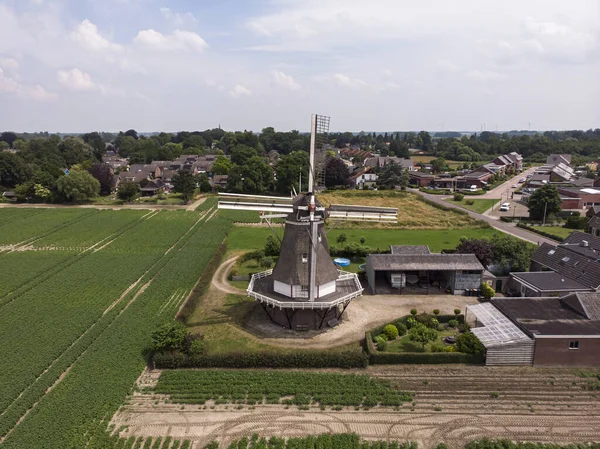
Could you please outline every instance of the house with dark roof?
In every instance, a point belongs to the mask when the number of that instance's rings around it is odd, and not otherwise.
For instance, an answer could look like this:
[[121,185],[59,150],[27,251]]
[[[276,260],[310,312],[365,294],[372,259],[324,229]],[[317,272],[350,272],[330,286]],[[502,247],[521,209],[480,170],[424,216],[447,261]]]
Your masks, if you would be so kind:
[[418,171],[411,171],[409,174],[409,183],[418,187],[426,187],[430,185],[434,182],[435,176],[431,174]]
[[561,163],[568,166],[571,164],[572,156],[573,155],[567,154],[552,154],[547,157],[546,164],[551,165],[557,165]]
[[530,297],[560,296],[572,292],[596,292],[600,290],[600,237],[593,236],[579,231],[574,231],[560,244],[556,246],[544,243],[533,253],[529,272],[510,272],[507,293],[514,296]]
[[391,245],[389,254],[371,254],[367,256],[366,265],[366,271],[369,288],[372,294],[382,294],[386,293],[401,294],[424,294],[448,292],[454,294],[463,294],[465,290],[480,290],[484,268],[476,257],[472,254],[443,254],[431,253],[427,246],[407,246]]
[[472,331],[486,347],[486,365],[574,366],[583,367],[600,367],[600,293],[576,292],[559,297],[533,298],[494,298],[488,303],[467,306],[467,320],[469,313],[475,316],[475,321]]
[[399,165],[406,169],[410,171],[414,171],[414,165],[412,160],[408,158],[388,157],[383,157],[377,156],[375,157],[369,157],[365,159],[364,164],[365,167],[373,167],[379,169],[383,168],[389,164],[392,163]]
[[522,170],[523,162],[523,157],[519,154],[515,152],[512,152],[505,155],[499,156],[493,160],[492,160],[491,164],[485,164],[489,165],[493,164],[499,167],[504,167],[501,169],[502,173],[513,172],[518,172]]
[[228,181],[228,175],[213,175],[213,177],[209,179],[210,184],[212,185],[213,189],[222,189],[226,188]]
[[586,228],[586,232],[596,237],[600,237],[600,205],[594,205],[587,210],[586,217],[589,219]]

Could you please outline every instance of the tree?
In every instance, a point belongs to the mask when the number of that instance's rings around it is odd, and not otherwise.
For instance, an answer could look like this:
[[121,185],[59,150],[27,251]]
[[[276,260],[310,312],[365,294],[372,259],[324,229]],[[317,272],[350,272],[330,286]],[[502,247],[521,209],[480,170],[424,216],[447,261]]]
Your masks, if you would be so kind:
[[435,173],[440,173],[440,172],[449,170],[449,166],[447,165],[446,160],[442,157],[438,157],[430,162],[430,163],[432,167],[432,171]]
[[90,174],[99,181],[100,185],[100,195],[109,195],[112,191],[114,172],[113,168],[109,165],[104,163],[96,163],[90,170]]
[[340,233],[342,234],[339,234],[336,241],[337,241],[337,243],[341,245],[347,241],[347,237],[345,233]]
[[10,146],[8,147],[12,147],[16,139],[17,141],[17,135],[13,132],[2,132],[0,135],[0,140],[5,142]]
[[137,197],[141,190],[139,184],[132,182],[125,182],[120,184],[117,190],[117,197],[122,200],[126,202],[130,202]]
[[68,201],[82,201],[98,195],[100,191],[100,182],[87,172],[80,170],[73,170],[69,175],[61,176],[57,181],[57,191]]
[[284,194],[289,194],[293,186],[297,191],[300,191],[299,182],[299,177],[302,173],[303,186],[307,187],[308,183],[309,161],[309,154],[304,151],[293,151],[286,155],[281,156],[277,162],[276,167],[277,179],[276,187],[278,192]]
[[229,174],[227,187],[228,191],[236,193],[242,193],[261,194],[272,191],[274,181],[272,168],[268,165],[262,157],[257,156],[253,156],[242,166],[234,165]]
[[213,165],[212,170],[213,174],[218,175],[228,175],[232,167],[232,163],[229,159],[222,155],[216,157],[216,159]]
[[456,252],[460,254],[474,254],[484,267],[488,267],[492,262],[494,258],[494,246],[491,241],[484,239],[478,239],[461,237],[460,242],[456,248]]
[[394,156],[402,158],[409,158],[410,154],[408,145],[404,142],[400,140],[395,140],[390,143],[389,152]]
[[386,335],[388,340],[394,340],[398,338],[399,332],[397,328],[394,324],[387,324],[383,329],[383,334],[385,334]]
[[325,184],[328,188],[336,186],[345,186],[349,184],[350,180],[350,175],[347,166],[341,159],[333,158],[329,159],[325,167]]
[[124,134],[124,136],[128,137],[132,137],[133,139],[138,140],[139,138],[138,133],[133,129],[128,129]]
[[409,175],[408,170],[404,169],[401,165],[392,162],[383,169],[378,178],[377,183],[379,185],[384,186],[389,189],[392,189],[399,185],[403,190],[408,186],[409,180]]
[[501,236],[495,235],[492,240],[494,251],[493,263],[504,275],[512,271],[519,272],[523,272],[529,269],[532,254],[535,250],[535,245],[510,236],[499,237]]
[[195,177],[192,173],[188,171],[180,170],[177,174],[173,176],[172,181],[175,191],[181,194],[182,198],[185,204],[192,198],[196,187],[197,181]]
[[469,354],[478,354],[482,353],[485,349],[484,345],[481,342],[477,337],[477,336],[470,332],[466,332],[461,334],[456,337],[456,350],[459,352]]
[[14,154],[4,152],[0,152],[0,186],[10,187],[14,187],[15,185],[23,183],[30,179],[32,175],[32,171],[22,158]]
[[258,155],[257,150],[251,147],[244,145],[236,145],[231,151],[231,162],[238,165],[242,166],[251,158]]
[[530,218],[534,220],[543,220],[545,211],[547,217],[554,214],[558,214],[561,209],[561,199],[557,187],[550,185],[545,185],[538,189],[530,196],[528,204]]
[[271,235],[268,235],[265,245],[264,250],[265,255],[270,257],[274,256],[278,256],[280,252],[280,242]]
[[418,325],[412,327],[409,331],[409,337],[410,341],[421,344],[424,351],[426,343],[434,341],[438,338],[438,334],[436,330],[428,327],[421,323],[416,324]]
[[154,351],[170,351],[183,350],[187,333],[188,333],[187,328],[183,323],[176,321],[168,323],[166,323],[160,326],[151,334],[152,340],[152,347]]

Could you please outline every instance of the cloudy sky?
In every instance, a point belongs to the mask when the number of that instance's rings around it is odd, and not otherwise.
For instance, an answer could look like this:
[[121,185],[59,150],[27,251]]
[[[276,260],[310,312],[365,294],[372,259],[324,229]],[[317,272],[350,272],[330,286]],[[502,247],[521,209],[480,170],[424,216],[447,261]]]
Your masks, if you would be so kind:
[[488,130],[530,129],[584,129],[600,127],[600,1],[594,0],[218,0],[0,0],[0,130],[68,132],[107,130],[168,131],[206,129],[220,125],[225,129],[308,129],[311,111],[331,116],[333,130],[479,130],[485,125]]

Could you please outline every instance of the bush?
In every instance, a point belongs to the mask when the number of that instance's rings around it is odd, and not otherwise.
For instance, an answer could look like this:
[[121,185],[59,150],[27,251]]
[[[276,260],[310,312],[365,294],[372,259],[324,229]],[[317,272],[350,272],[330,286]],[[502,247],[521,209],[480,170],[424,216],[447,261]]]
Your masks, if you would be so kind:
[[394,340],[399,337],[399,332],[396,326],[392,324],[387,324],[383,329],[383,333],[387,335],[388,340]]
[[486,300],[489,300],[495,296],[495,292],[494,289],[487,284],[486,283],[482,283],[481,287],[482,295]]
[[472,332],[466,332],[461,334],[456,337],[456,347],[457,351],[467,354],[480,354],[484,352],[485,348],[479,339]]
[[264,251],[265,256],[275,257],[279,255],[280,251],[280,242],[273,237],[272,235],[268,235],[267,239],[265,244]]
[[453,200],[456,202],[460,202],[464,199],[464,195],[460,193],[455,193],[453,197]]
[[377,350],[381,351],[385,351],[387,348],[387,337],[383,334],[376,337],[375,341],[377,349]]
[[273,263],[273,261],[271,257],[270,257],[264,256],[266,257],[261,258],[259,262],[260,266],[267,269],[271,267]]
[[573,229],[583,230],[587,227],[587,223],[588,221],[587,217],[575,216],[569,216],[566,220],[564,227],[566,228]]
[[190,357],[180,352],[159,352],[154,354],[153,358],[156,368],[166,369],[189,368],[364,368],[368,366],[368,356],[362,352],[337,352],[304,350],[287,353],[280,353],[267,351],[228,353],[206,354],[196,357]]
[[411,308],[410,313],[412,316],[416,316],[418,312],[417,309],[412,309]]
[[398,331],[399,336],[402,336],[406,334],[407,330],[407,326],[404,324],[400,322],[398,323],[395,324],[395,325]]
[[433,312],[434,315],[437,316],[440,314],[440,310],[438,309],[434,309]]
[[434,353],[444,352],[445,351],[445,347],[446,345],[440,341],[435,341],[437,342],[432,343],[430,347],[431,347],[431,352]]
[[448,322],[448,326],[451,328],[457,328],[459,324],[457,320],[451,320],[449,321]]
[[461,313],[461,309],[456,308],[455,310],[454,308],[454,314],[456,315],[460,315]]
[[465,201],[465,204],[471,206],[475,204],[475,201],[473,199],[469,199]]

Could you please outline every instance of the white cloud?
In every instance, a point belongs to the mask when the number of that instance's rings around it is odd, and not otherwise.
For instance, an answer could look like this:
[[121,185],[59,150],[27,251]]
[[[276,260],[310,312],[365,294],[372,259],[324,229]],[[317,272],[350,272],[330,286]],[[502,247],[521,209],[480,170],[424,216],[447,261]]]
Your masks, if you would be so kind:
[[173,12],[170,8],[166,7],[161,7],[160,11],[164,18],[175,27],[180,28],[192,25],[198,22],[194,15],[190,12],[183,13],[179,13]]
[[175,30],[172,34],[166,35],[159,32],[153,29],[140,30],[134,39],[134,43],[155,50],[165,51],[166,50],[179,50],[196,51],[200,52],[208,48],[208,43],[196,33],[187,31]]
[[500,80],[506,78],[506,75],[492,70],[482,70],[474,69],[465,73],[466,77],[479,81]]
[[459,68],[456,64],[451,62],[447,60],[439,60],[437,64],[438,69],[448,72],[455,72],[459,70]]
[[19,68],[19,64],[17,60],[13,58],[0,58],[0,67],[8,72],[16,73],[17,72]]
[[275,84],[279,86],[287,89],[296,91],[301,90],[300,84],[296,82],[292,76],[280,71],[273,72],[273,77]]
[[70,35],[71,39],[78,43],[80,45],[89,50],[98,51],[108,50],[113,51],[122,51],[122,46],[113,43],[100,35],[96,25],[87,19],[85,19],[73,29]]
[[244,86],[239,84],[236,84],[233,88],[229,90],[229,95],[234,98],[238,98],[244,96],[250,96],[252,95],[252,91]]
[[61,84],[68,89],[75,91],[93,91],[98,89],[98,85],[92,81],[91,76],[77,68],[69,70],[62,70],[58,71],[57,77],[60,84]]
[[57,95],[54,93],[48,92],[45,88],[40,85],[36,85],[32,86],[20,83],[16,78],[6,75],[1,66],[0,68],[0,94],[11,94],[16,95],[22,98],[31,99],[38,101],[48,101],[56,99]]
[[360,79],[356,78],[352,78],[344,74],[337,73],[333,75],[334,81],[339,85],[344,87],[351,88],[355,88],[367,86],[366,82]]

